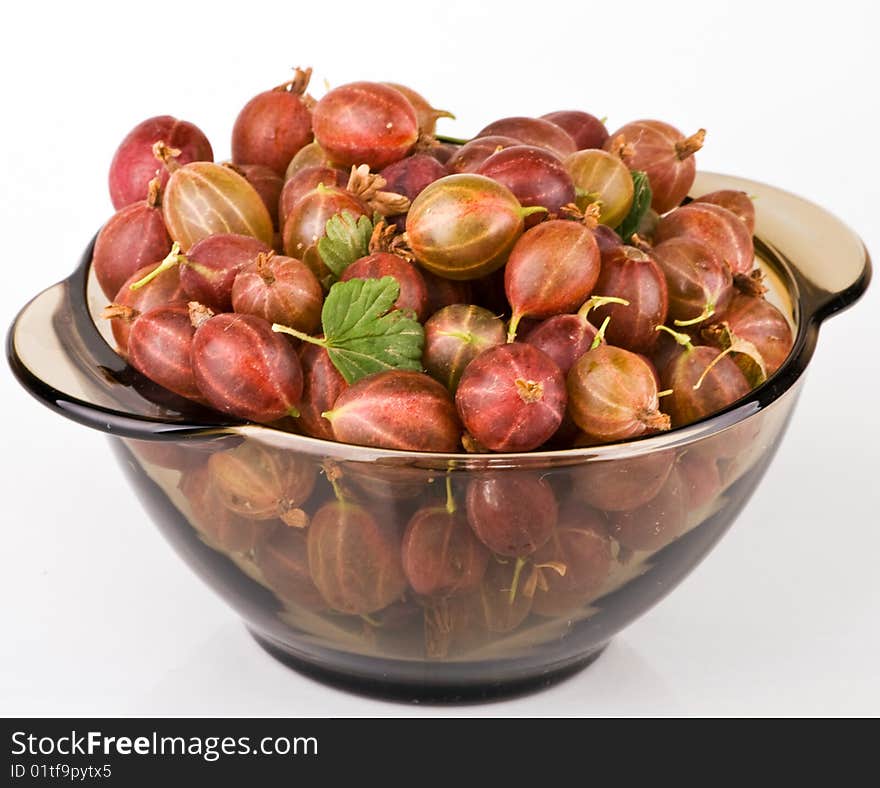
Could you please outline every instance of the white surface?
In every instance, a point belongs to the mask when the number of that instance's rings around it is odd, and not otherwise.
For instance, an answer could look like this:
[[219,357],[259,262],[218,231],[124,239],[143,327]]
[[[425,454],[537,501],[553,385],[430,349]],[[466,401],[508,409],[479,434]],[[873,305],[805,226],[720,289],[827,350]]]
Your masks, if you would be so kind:
[[[25,395],[5,368],[0,374],[0,405],[6,415],[2,449],[3,561],[0,573],[0,714],[327,714],[877,714],[880,710],[880,517],[880,425],[877,329],[880,283],[862,303],[825,327],[799,407],[783,446],[759,490],[728,536],[679,589],[617,638],[595,666],[553,690],[514,701],[464,709],[411,708],[353,697],[306,680],[263,655],[231,613],[177,558],[133,500],[103,436],[57,417]],[[5,168],[0,214],[4,240],[0,317],[5,326],[28,297],[69,273],[94,229],[110,214],[105,173],[117,141],[141,118],[165,112],[199,123],[224,157],[233,117],[251,94],[284,80],[293,65],[310,64],[334,84],[357,79],[391,79],[412,85],[461,118],[441,129],[466,136],[496,117],[578,107],[609,117],[611,127],[638,117],[661,117],[689,132],[704,125],[710,133],[699,166],[775,183],[824,204],[856,228],[876,254],[880,248],[878,197],[877,5],[866,1],[817,4],[721,3],[571,3],[517,10],[513,3],[471,2],[411,3],[405,13],[366,3],[212,3],[210,14],[177,4],[14,4],[6,13],[0,58],[4,108],[0,139]]]

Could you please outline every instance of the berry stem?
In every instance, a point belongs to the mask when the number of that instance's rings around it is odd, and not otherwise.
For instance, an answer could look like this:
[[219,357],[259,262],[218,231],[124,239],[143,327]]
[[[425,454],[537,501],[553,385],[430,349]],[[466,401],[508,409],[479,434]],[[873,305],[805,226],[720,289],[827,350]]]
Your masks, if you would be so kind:
[[522,570],[526,563],[526,559],[520,557],[516,559],[516,562],[508,598],[509,604],[513,605],[515,599],[520,577]]
[[696,325],[712,317],[715,313],[715,303],[708,300],[702,313],[696,317],[688,320],[674,320],[674,325],[681,327]]
[[610,296],[593,296],[587,300],[577,312],[578,317],[586,320],[589,312],[596,308],[610,304],[619,304],[625,306],[629,306],[630,302],[622,298]]
[[605,341],[605,332],[609,323],[611,318],[611,317],[607,315],[596,334],[590,347],[590,350],[594,350]]
[[664,331],[674,338],[677,343],[689,350],[693,348],[692,340],[687,334],[678,332],[671,329],[664,325],[658,325],[655,330],[660,331],[660,330]]
[[523,315],[518,313],[514,313],[511,318],[509,323],[507,335],[507,343],[514,343],[519,323]]
[[164,272],[186,260],[185,256],[180,253],[180,248],[179,243],[175,242],[172,247],[169,253],[158,266],[144,277],[131,285],[130,289],[135,291],[140,289],[148,284],[159,275]]
[[325,476],[330,484],[337,500],[343,504],[345,501],[343,491],[338,481],[342,474],[335,463],[326,460],[322,465]]
[[548,213],[548,208],[541,206],[530,206],[528,207],[521,207],[519,212],[522,218],[524,219],[534,214],[543,212],[544,214]]
[[446,504],[445,506],[447,513],[452,514],[456,513],[456,507],[452,485],[451,473],[447,473],[445,481],[446,489]]
[[703,372],[693,387],[693,390],[698,390],[713,367],[725,356],[735,351],[732,345],[720,353],[710,363]]
[[[470,141],[469,140],[450,136],[446,135],[435,135],[435,139],[440,142],[458,145],[463,145]],[[450,115],[449,115],[449,117],[455,117]]]

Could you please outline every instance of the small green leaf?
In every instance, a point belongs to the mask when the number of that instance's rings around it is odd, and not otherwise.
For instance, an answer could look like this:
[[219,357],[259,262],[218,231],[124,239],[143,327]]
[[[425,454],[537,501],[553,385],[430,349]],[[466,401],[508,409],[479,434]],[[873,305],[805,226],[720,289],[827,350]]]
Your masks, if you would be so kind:
[[633,182],[634,194],[632,205],[628,214],[617,228],[617,232],[626,244],[638,229],[643,217],[650,207],[652,198],[652,192],[647,174],[642,171],[632,171],[631,174]]
[[354,279],[333,284],[322,309],[323,342],[333,363],[349,384],[371,373],[391,369],[422,370],[421,361],[424,339],[424,330],[417,320],[392,307],[399,295],[399,285],[392,276],[379,279]]
[[325,224],[325,236],[317,242],[318,253],[326,265],[338,279],[350,264],[369,253],[369,243],[373,230],[373,223],[367,216],[355,217],[350,211],[344,211],[331,217]]

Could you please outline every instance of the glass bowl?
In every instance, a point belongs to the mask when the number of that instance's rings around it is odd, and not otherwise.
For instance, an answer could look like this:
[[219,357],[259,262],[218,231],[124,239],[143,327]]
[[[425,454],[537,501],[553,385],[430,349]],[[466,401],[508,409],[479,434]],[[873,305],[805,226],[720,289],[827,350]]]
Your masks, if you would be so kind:
[[[165,392],[134,371],[114,352],[105,323],[96,317],[106,303],[90,271],[91,246],[71,277],[41,293],[22,310],[9,332],[8,353],[13,371],[29,393],[64,416],[110,434],[112,447],[145,507],[179,554],[242,618],[267,652],[302,672],[349,688],[397,698],[447,700],[487,698],[544,686],[591,663],[614,635],[672,590],[716,544],[752,494],[773,457],[794,408],[822,321],[853,303],[866,290],[872,268],[861,240],[828,212],[796,196],[761,183],[702,172],[693,190],[698,194],[724,188],[740,189],[757,197],[756,253],[775,301],[796,328],[793,350],[778,372],[743,399],[704,421],[663,434],[601,447],[524,454],[452,455],[381,450],[317,440],[270,427],[228,420]],[[513,544],[521,530],[538,532],[545,545],[526,559],[489,554],[473,536],[465,511],[490,511],[487,522]]]

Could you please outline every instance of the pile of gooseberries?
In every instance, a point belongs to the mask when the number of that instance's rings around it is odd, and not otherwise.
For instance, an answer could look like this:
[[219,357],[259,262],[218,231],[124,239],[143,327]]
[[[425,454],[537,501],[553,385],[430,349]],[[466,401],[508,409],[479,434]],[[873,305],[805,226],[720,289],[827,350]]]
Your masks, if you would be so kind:
[[[687,136],[663,121],[639,120],[610,131],[598,117],[579,110],[554,110],[539,118],[515,116],[495,120],[469,141],[436,136],[436,122],[448,115],[402,84],[360,81],[336,87],[317,100],[307,94],[311,69],[297,69],[292,79],[249,100],[234,121],[230,162],[216,163],[207,136],[194,124],[165,115],[142,121],[125,137],[112,159],[108,182],[116,213],[101,230],[94,247],[93,270],[110,303],[105,312],[119,351],[135,370],[174,394],[224,414],[321,439],[416,452],[519,452],[589,446],[637,438],[695,422],[735,403],[777,370],[793,346],[789,320],[765,296],[753,250],[754,204],[742,191],[722,191],[690,198],[704,130]],[[444,533],[467,567],[483,565],[460,530],[463,519],[429,512],[419,517],[406,544],[430,545]],[[323,539],[309,548],[310,561],[331,541],[360,522],[366,546],[382,544],[354,508],[336,508],[315,517]],[[546,547],[536,534],[531,548],[553,555],[578,548],[579,530]],[[470,568],[459,577],[433,565],[426,587],[471,583]],[[468,496],[472,512],[485,512],[493,480]],[[386,580],[389,596],[419,559],[412,556]],[[511,524],[510,544],[528,538]]]

